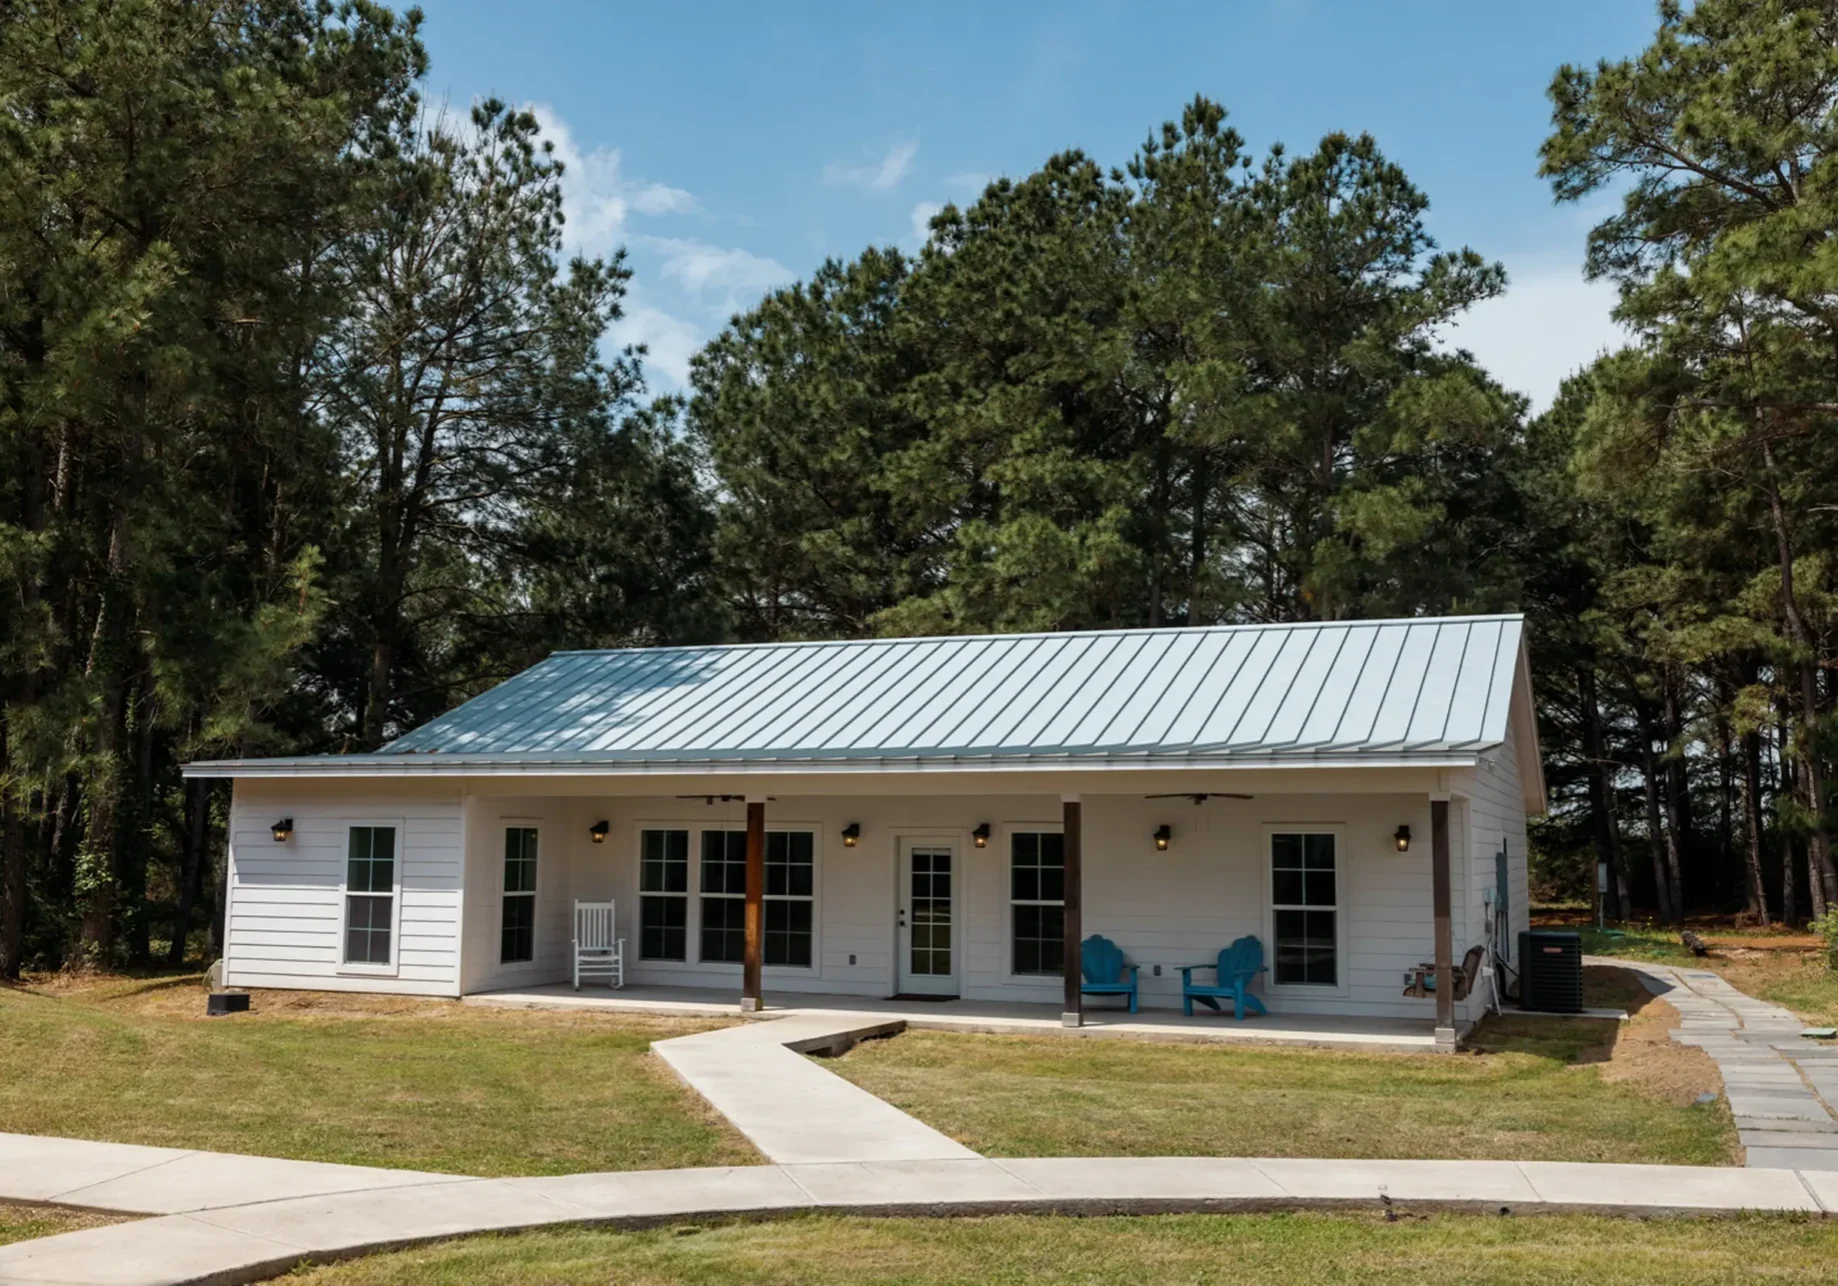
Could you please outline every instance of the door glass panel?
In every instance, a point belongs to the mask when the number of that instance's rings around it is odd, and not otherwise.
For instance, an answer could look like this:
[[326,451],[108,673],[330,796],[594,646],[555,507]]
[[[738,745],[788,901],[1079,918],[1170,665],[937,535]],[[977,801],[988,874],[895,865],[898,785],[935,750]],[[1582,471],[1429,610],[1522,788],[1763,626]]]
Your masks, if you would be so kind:
[[914,848],[910,854],[909,920],[910,934],[910,972],[915,976],[949,977],[952,972],[951,948],[952,930],[952,851],[947,848]]

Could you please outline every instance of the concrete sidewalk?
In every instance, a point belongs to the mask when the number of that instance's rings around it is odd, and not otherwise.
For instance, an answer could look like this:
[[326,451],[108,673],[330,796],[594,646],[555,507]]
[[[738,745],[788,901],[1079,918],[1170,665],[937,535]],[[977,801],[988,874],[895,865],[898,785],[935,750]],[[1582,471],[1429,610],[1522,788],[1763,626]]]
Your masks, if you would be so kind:
[[974,1159],[791,1165],[513,1179],[433,1179],[416,1185],[392,1181],[367,1190],[214,1207],[0,1247],[0,1283],[39,1286],[165,1286],[251,1282],[282,1273],[304,1260],[327,1260],[465,1234],[575,1224],[642,1226],[662,1221],[814,1211],[879,1214],[1251,1212],[1278,1209],[1374,1208],[1384,1199],[1406,1208],[1525,1214],[1564,1211],[1639,1215],[1762,1212],[1838,1214],[1838,1174],[1784,1170],[1509,1162],[1273,1160],[1218,1158],[1099,1158],[994,1160]]
[[812,1062],[805,1053],[840,1053],[859,1041],[902,1031],[904,1022],[860,1015],[808,1013],[658,1041],[651,1048],[684,1082],[722,1114],[771,1161],[785,1164],[975,1159],[976,1153],[873,1095]]
[[115,1213],[178,1214],[263,1201],[371,1191],[465,1180],[426,1172],[308,1162],[265,1157],[0,1133],[0,1201],[41,1202]]

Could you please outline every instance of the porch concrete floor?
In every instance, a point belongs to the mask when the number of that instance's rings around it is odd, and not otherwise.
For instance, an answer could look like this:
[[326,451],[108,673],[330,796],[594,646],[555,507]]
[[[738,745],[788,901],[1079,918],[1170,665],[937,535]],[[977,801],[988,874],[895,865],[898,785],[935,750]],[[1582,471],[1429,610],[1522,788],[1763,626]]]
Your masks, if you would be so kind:
[[467,995],[463,1003],[483,1006],[584,1009],[669,1016],[771,1019],[818,1013],[875,1021],[901,1021],[907,1028],[989,1033],[1348,1048],[1383,1051],[1434,1052],[1434,1020],[1285,1014],[1249,1016],[1242,1024],[1226,1013],[1198,1012],[1190,1019],[1177,1010],[1144,1009],[1133,1016],[1117,1005],[1086,1006],[1083,1028],[1063,1027],[1058,1005],[962,999],[937,1001],[878,999],[853,995],[769,993],[767,1010],[741,1015],[735,989],[632,985],[618,990],[591,984],[577,992],[566,982]]

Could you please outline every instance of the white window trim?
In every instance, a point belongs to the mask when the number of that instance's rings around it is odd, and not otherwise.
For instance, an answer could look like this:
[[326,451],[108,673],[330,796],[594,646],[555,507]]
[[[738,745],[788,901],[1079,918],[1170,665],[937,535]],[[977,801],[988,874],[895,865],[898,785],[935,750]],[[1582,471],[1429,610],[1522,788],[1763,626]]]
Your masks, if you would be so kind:
[[[503,816],[499,818],[499,843],[496,858],[496,882],[498,894],[498,947],[497,968],[512,969],[534,967],[541,958],[541,898],[544,887],[547,843],[546,828],[539,818]],[[537,831],[536,885],[528,894],[511,894],[504,889],[504,863],[503,839],[506,832],[513,829]],[[528,960],[507,961],[503,959],[503,934],[505,905],[511,897],[528,898],[531,902],[531,950]]]
[[[684,820],[680,818],[637,820],[631,830],[635,863],[642,862],[642,830],[686,830],[690,836],[689,882],[686,921],[686,960],[642,960],[635,955],[633,960],[654,975],[682,973],[724,978],[741,974],[744,964],[700,960],[700,875],[702,831],[745,831],[745,818]],[[823,975],[823,881],[827,822],[807,820],[776,820],[769,817],[765,827],[766,833],[808,831],[812,836],[812,962],[810,966],[762,965],[762,976],[817,978]],[[637,889],[640,872],[635,865],[631,888]]]
[[[1301,999],[1309,997],[1340,999],[1350,996],[1349,922],[1352,908],[1348,883],[1349,868],[1353,855],[1348,843],[1348,826],[1343,822],[1272,822],[1263,824],[1259,859],[1260,867],[1261,913],[1266,972],[1260,981],[1267,995],[1281,995]],[[1275,834],[1328,834],[1334,836],[1336,893],[1335,909],[1337,983],[1332,986],[1304,983],[1280,983],[1276,981],[1272,858]]]
[[[694,937],[692,904],[696,896],[692,889],[699,859],[693,854],[697,842],[696,827],[680,823],[641,823],[634,831],[634,880],[636,911],[633,937],[637,944],[634,962],[665,968],[681,968],[695,963],[688,949]],[[647,891],[643,888],[644,865],[644,834],[649,831],[682,831],[686,833],[685,871],[685,887],[682,893]],[[684,901],[684,955],[679,958],[644,956],[643,904],[646,898],[669,898]]]
[[1000,923],[1000,943],[1003,976],[1007,984],[1056,991],[1063,986],[1063,973],[1018,973],[1014,971],[1014,934],[1012,884],[1012,838],[1017,833],[1047,833],[1064,834],[1063,818],[1050,821],[1004,822],[995,827],[992,844],[999,840],[999,863],[1002,915]]
[[[403,817],[351,817],[335,819],[339,837],[339,936],[336,946],[337,976],[398,977],[400,973],[402,949],[401,933],[403,878],[407,840],[407,828]],[[386,964],[370,964],[345,961],[349,923],[349,850],[351,829],[360,827],[393,828],[395,835],[392,867],[390,961]]]

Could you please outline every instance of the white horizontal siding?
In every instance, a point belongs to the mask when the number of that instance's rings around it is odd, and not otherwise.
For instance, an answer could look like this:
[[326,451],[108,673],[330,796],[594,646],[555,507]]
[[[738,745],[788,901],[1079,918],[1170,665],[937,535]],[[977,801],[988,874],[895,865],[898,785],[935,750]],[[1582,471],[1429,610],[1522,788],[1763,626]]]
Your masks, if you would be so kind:
[[[1485,919],[1484,896],[1497,883],[1495,854],[1504,841],[1508,855],[1508,888],[1509,922],[1506,942],[1499,944],[1513,970],[1519,969],[1517,934],[1529,927],[1529,894],[1526,817],[1515,727],[1509,726],[1503,744],[1491,753],[1490,763],[1469,773],[1469,811],[1474,874],[1467,909],[1475,928],[1475,940],[1479,942]],[[1472,1016],[1480,1015],[1477,1002]]]
[[[239,987],[273,986],[448,995],[459,994],[461,878],[461,822],[459,800],[409,796],[342,797],[319,788],[292,789],[287,783],[262,782],[252,790],[239,785],[232,812],[230,843],[230,885],[226,910],[226,982]],[[398,828],[398,931],[392,943],[393,970],[387,975],[349,969],[343,963],[341,892],[350,825],[392,821]],[[276,817],[291,816],[295,831],[288,843],[275,843],[269,829]]]

